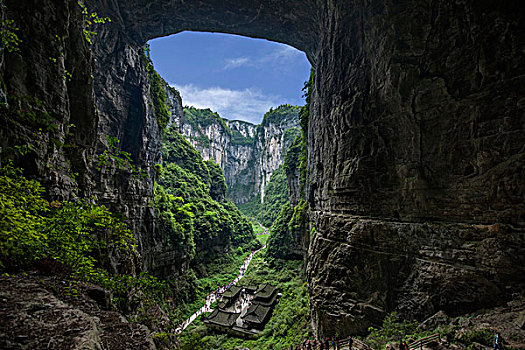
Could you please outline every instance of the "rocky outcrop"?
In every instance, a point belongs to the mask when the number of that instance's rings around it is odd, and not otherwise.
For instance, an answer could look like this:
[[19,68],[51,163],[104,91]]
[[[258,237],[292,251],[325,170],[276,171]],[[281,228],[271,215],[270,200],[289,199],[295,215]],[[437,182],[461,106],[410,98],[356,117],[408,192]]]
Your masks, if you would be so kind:
[[[82,33],[83,19],[80,7],[72,2],[65,1],[31,1],[22,3],[15,1],[3,1],[0,7],[2,14],[2,45],[0,49],[0,87],[2,99],[0,106],[0,137],[1,157],[15,159],[17,164],[24,167],[26,175],[33,177],[45,185],[49,197],[53,199],[70,199],[76,195],[75,189],[80,190],[79,195],[89,197],[93,188],[88,165],[93,157],[96,134],[97,117],[94,106],[92,70],[92,55]],[[29,146],[30,151],[22,155],[13,149],[17,146]],[[11,33],[20,40],[4,46],[5,39]],[[9,28],[4,21],[14,21]]]
[[[174,118],[173,122],[190,143],[200,152],[205,160],[214,159],[223,169],[228,190],[227,196],[238,204],[244,203],[257,196],[264,202],[264,194],[272,173],[283,163],[286,150],[293,140],[299,123],[298,116],[299,108],[292,106],[281,106],[267,113],[268,117],[259,125],[254,125],[245,121],[224,119],[210,110],[202,110],[191,107],[186,108],[186,115],[181,115],[173,111]],[[283,113],[283,118],[271,117],[278,113]]]
[[[152,118],[145,71],[140,59],[140,47],[152,38],[188,30],[217,31],[265,38],[290,44],[306,52],[316,71],[307,137],[308,157],[307,199],[313,212],[309,216],[315,229],[308,252],[310,303],[317,336],[362,332],[389,311],[400,310],[408,314],[427,316],[439,309],[471,310],[495,303],[504,303],[523,290],[525,238],[525,176],[524,123],[525,107],[525,40],[524,15],[520,2],[456,1],[283,1],[207,0],[198,2],[117,0],[109,1],[89,0],[89,6],[113,21],[94,30],[99,31],[92,49],[95,57],[95,113],[92,108],[89,48],[83,38],[76,1],[7,2],[8,14],[21,27],[21,53],[6,54],[1,67],[6,92],[39,97],[44,111],[56,117],[53,123],[63,136],[70,119],[80,126],[73,154],[45,147],[26,159],[26,170],[46,180],[50,192],[65,196],[70,188],[66,170],[44,170],[47,158],[54,164],[73,164],[82,194],[94,193],[129,216],[140,242],[148,231],[147,201],[152,189],[153,165],[160,157],[160,133]],[[88,160],[96,142],[99,154],[105,145],[105,133],[121,138],[121,148],[131,153],[136,165],[151,175],[145,182],[111,172],[97,176]],[[2,128],[2,146],[13,145],[26,138],[42,139],[43,145],[49,145],[49,136],[36,136],[38,128],[27,122]],[[71,82],[62,77],[66,70],[73,73]],[[48,62],[50,57],[57,58],[57,67]],[[55,42],[55,35],[68,40]]]
[[[68,280],[63,280],[31,273],[29,276],[0,276],[0,347],[4,349],[106,349],[156,349],[149,329],[136,323],[128,323],[124,317],[112,308],[105,304],[104,291],[92,286]],[[96,294],[102,294],[102,298]]]
[[524,181],[523,127],[524,56],[512,54],[524,48],[523,18],[511,4],[499,8],[487,3],[450,3],[442,1],[389,3],[374,1],[366,5],[351,6],[337,2],[327,6],[323,26],[331,29],[323,33],[320,41],[308,137],[308,193],[316,232],[310,245],[308,271],[312,311],[317,334],[324,335],[364,332],[370,323],[379,321],[386,312],[402,310],[409,316],[427,316],[440,309],[462,312],[505,301],[521,290],[524,277]]

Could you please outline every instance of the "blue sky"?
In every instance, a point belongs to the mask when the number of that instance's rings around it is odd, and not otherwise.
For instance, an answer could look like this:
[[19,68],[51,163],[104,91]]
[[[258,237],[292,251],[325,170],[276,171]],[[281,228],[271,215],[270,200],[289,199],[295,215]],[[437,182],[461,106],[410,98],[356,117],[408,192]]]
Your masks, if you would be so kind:
[[257,124],[262,120],[263,114],[271,108],[283,104],[304,105],[301,88],[309,76],[310,66],[304,53],[286,45],[259,39],[216,33],[183,32],[171,36],[150,40],[151,55],[155,68],[166,81],[180,91],[184,105],[190,105],[200,108],[209,108],[217,112],[224,118],[245,120]]

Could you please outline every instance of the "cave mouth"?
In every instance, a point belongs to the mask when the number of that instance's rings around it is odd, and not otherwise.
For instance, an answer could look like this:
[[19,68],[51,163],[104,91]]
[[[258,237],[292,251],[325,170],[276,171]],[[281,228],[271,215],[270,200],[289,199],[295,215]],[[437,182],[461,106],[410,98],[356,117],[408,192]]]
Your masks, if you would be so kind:
[[[214,326],[216,321],[222,327],[218,332],[230,334],[228,327],[213,319],[240,314],[244,315],[261,309],[269,316],[279,302],[283,308],[293,309],[295,303],[306,304],[307,294],[302,292],[306,278],[302,258],[294,256],[277,267],[270,267],[265,253],[278,243],[265,244],[271,240],[270,229],[273,222],[278,222],[282,208],[291,209],[291,191],[288,186],[285,165],[285,152],[303,139],[300,124],[300,113],[305,105],[303,89],[310,76],[311,67],[305,53],[287,45],[266,40],[227,34],[199,32],[184,32],[171,36],[150,40],[146,49],[149,60],[148,75],[152,64],[157,74],[181,94],[183,109],[176,91],[166,87],[168,97],[166,105],[172,113],[169,125],[163,137],[162,171],[155,186],[159,202],[164,204],[163,192],[183,199],[192,212],[194,227],[183,236],[192,238],[183,242],[181,250],[195,251],[191,260],[183,262],[195,278],[196,285],[205,287],[187,292],[187,298],[181,310],[191,303],[202,301],[188,318],[176,318],[177,334],[198,334],[193,321],[198,317]],[[228,342],[242,344],[242,338],[260,334],[270,316],[252,326],[238,316],[235,324],[240,327],[232,337],[228,336]],[[177,268],[171,259],[165,264],[157,260],[155,254],[146,253],[148,266],[153,266],[160,276],[167,276]],[[163,219],[174,217],[170,208],[158,213],[159,227],[175,227]],[[267,300],[252,300],[246,296],[253,286],[268,294]],[[308,336],[307,322],[299,324],[298,333]],[[281,291],[297,297],[280,301]],[[250,212],[269,213],[264,218],[268,223]],[[268,199],[263,200],[264,188],[268,188]],[[150,75],[150,92],[156,89]],[[304,308],[300,317],[306,319],[308,310]],[[274,315],[278,320],[285,312],[279,312]],[[240,291],[245,289],[247,294],[239,298]],[[283,275],[291,282],[283,285]],[[280,223],[287,221],[289,217],[283,217]],[[240,203],[234,199],[247,200]],[[159,203],[159,208],[167,208]]]
[[270,108],[285,104],[304,105],[302,89],[309,76],[311,67],[305,53],[291,46],[273,41],[231,34],[185,31],[177,34],[161,37],[148,41],[151,58],[156,70],[167,82],[181,93],[184,105],[200,108],[209,108],[224,118],[231,120],[243,120],[256,125],[262,121],[263,116]]

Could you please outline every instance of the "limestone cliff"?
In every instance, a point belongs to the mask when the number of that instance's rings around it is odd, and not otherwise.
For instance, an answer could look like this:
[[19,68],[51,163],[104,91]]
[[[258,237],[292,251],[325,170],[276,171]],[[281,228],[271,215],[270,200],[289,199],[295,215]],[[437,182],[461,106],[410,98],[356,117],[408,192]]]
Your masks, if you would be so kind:
[[454,314],[505,303],[522,290],[525,279],[524,201],[525,179],[524,126],[525,56],[517,53],[525,47],[524,15],[513,2],[500,7],[488,2],[408,1],[404,2],[373,1],[353,7],[338,1],[327,6],[323,26],[331,29],[321,34],[308,135],[308,196],[316,232],[310,244],[309,283],[314,323],[318,334],[340,334],[364,332],[371,323],[377,323],[387,312],[398,310],[408,317],[423,318],[441,309]]
[[[399,310],[408,316],[425,317],[440,309],[458,313],[506,303],[524,290],[525,276],[525,172],[525,14],[521,2],[421,0],[393,1],[272,1],[224,0],[182,1],[88,0],[89,8],[113,19],[110,23],[92,28],[98,33],[91,48],[83,35],[84,22],[76,1],[5,1],[7,17],[15,21],[21,41],[20,52],[8,52],[2,47],[0,65],[3,81],[0,96],[4,96],[0,140],[3,149],[32,140],[38,144],[31,154],[20,159],[29,174],[44,180],[51,196],[68,196],[77,182],[80,196],[95,194],[128,217],[142,246],[152,214],[148,207],[154,176],[153,166],[160,158],[160,129],[154,121],[145,64],[141,60],[141,48],[149,39],[186,30],[217,31],[275,40],[303,50],[314,66],[315,76],[307,138],[308,156],[306,194],[311,210],[311,225],[315,228],[308,251],[309,290],[315,332],[319,336],[362,332],[392,310]],[[121,148],[131,153],[136,166],[151,175],[145,182],[109,169],[98,175],[91,158],[107,147],[105,135],[119,137]],[[25,113],[29,106],[50,120]],[[78,127],[72,135],[66,136],[71,121]],[[63,147],[64,139],[75,147]],[[80,173],[74,179],[67,173]]]
[[205,160],[214,159],[224,171],[228,192],[227,196],[238,204],[242,204],[257,196],[263,201],[265,189],[273,172],[283,163],[286,150],[294,138],[299,122],[298,118],[299,107],[284,105],[266,113],[261,125],[254,125],[247,122],[236,120],[230,121],[209,110],[198,109],[186,106],[184,116],[175,112],[173,122],[178,129],[201,154]]

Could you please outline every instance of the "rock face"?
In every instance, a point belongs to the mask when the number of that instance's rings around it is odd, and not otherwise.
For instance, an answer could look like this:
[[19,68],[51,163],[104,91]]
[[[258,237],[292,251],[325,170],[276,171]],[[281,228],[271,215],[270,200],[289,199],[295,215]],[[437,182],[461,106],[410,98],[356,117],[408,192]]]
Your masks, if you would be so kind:
[[367,325],[393,310],[402,310],[407,316],[424,317],[442,309],[458,313],[502,302],[521,290],[524,279],[524,159],[524,55],[515,53],[524,51],[524,16],[511,4],[499,8],[488,3],[449,3],[444,1],[388,3],[373,1],[366,6],[351,6],[337,2],[328,7],[323,26],[330,29],[322,33],[317,56],[316,77],[308,138],[309,197],[316,232],[310,245],[308,271],[314,324],[318,334],[365,332]]
[[[59,1],[30,1],[23,4],[16,1],[3,1],[0,7],[2,15],[2,38],[4,38],[4,20],[12,20],[16,29],[12,31],[21,41],[18,45],[13,44],[10,50],[2,44],[0,51],[0,87],[2,100],[0,106],[0,137],[1,157],[14,159],[25,168],[26,175],[36,178],[46,186],[50,199],[68,199],[75,196],[74,189],[80,184],[80,195],[90,196],[92,188],[88,165],[93,156],[96,137],[97,116],[95,112],[91,61],[92,55],[82,33],[83,18],[78,6],[70,6],[69,0]],[[30,145],[31,151],[20,157],[9,148]]]
[[4,349],[83,349],[98,350],[106,348],[117,349],[156,349],[149,329],[143,325],[127,322],[123,316],[113,309],[104,305],[104,290],[99,290],[102,300],[98,297],[93,298],[93,291],[95,287],[74,282],[54,279],[46,276],[32,274],[28,276],[0,276],[0,346]]
[[[178,130],[202,155],[204,160],[214,159],[223,169],[228,190],[227,196],[238,204],[245,203],[255,196],[259,196],[263,202],[265,189],[273,172],[283,163],[286,150],[292,141],[295,134],[291,129],[297,129],[299,124],[299,108],[292,106],[281,106],[267,113],[268,117],[259,125],[237,120],[227,120],[209,110],[201,110],[191,107],[187,108],[184,116],[173,110],[173,123],[177,126]],[[280,112],[284,112],[284,118],[280,119],[271,116]]]
[[[2,54],[3,95],[12,90],[39,97],[56,118],[57,129],[64,130],[70,119],[79,125],[74,155],[45,149],[28,158],[27,168],[64,196],[68,189],[66,171],[42,170],[47,158],[53,158],[53,164],[70,162],[77,173],[82,194],[95,193],[130,217],[141,243],[148,230],[147,200],[151,193],[151,180],[142,183],[110,172],[96,177],[88,160],[96,142],[99,154],[105,145],[105,133],[121,138],[121,147],[131,153],[136,164],[154,177],[152,169],[160,154],[160,132],[153,121],[146,78],[139,48],[151,38],[188,30],[217,31],[265,38],[290,44],[306,52],[316,71],[307,139],[308,151],[307,197],[311,208],[311,225],[315,226],[308,253],[308,273],[314,329],[318,336],[361,332],[391,310],[400,310],[408,315],[429,316],[441,308],[461,312],[503,302],[524,290],[525,272],[525,148],[525,15],[519,2],[462,1],[292,1],[204,0],[199,2],[118,0],[108,1],[89,0],[88,7],[113,20],[99,29],[92,51],[95,57],[95,113],[92,108],[89,48],[81,35],[81,20],[75,1],[6,2],[8,15],[21,27],[22,41],[21,53]],[[15,144],[38,128],[22,122],[19,127],[2,126],[2,146]],[[74,75],[71,82],[60,78],[65,68]],[[54,34],[67,37],[66,44],[55,44]],[[57,68],[47,64],[49,57],[57,57]]]

